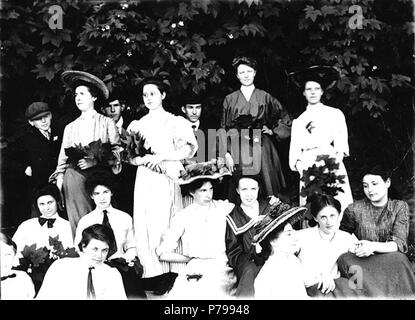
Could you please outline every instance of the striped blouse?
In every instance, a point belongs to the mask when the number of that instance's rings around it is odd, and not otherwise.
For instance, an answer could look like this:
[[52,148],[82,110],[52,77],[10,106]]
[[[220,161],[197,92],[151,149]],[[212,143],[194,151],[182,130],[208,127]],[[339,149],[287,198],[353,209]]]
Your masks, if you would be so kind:
[[395,241],[400,252],[406,253],[408,249],[407,244],[409,229],[409,208],[406,202],[401,200],[393,200],[389,199],[387,203],[384,207],[374,207],[368,199],[364,199],[355,202],[346,208],[341,224],[340,229],[350,233],[354,233],[359,240],[365,240],[381,242]]

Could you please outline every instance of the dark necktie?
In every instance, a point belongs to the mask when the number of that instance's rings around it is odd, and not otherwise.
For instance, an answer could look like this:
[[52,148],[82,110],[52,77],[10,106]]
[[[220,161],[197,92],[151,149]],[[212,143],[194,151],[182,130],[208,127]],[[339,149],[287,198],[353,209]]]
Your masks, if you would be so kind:
[[196,131],[196,125],[192,125],[193,132],[194,131]]
[[[108,211],[107,210],[103,210],[103,220],[102,224],[110,228],[114,233],[114,230],[112,228],[110,222],[109,224],[108,214],[107,216]],[[117,244],[115,239],[114,237],[115,242],[115,246],[117,249]]]
[[1,277],[1,281],[5,280],[9,278],[15,278],[16,276],[16,275],[14,272],[13,274],[9,274],[11,275]]
[[48,228],[52,228],[54,223],[56,219],[48,219],[43,217],[39,217],[38,220],[40,225],[43,226],[47,221],[47,226]]
[[88,277],[87,282],[87,299],[96,299],[95,292],[93,284],[92,275],[92,269],[94,269],[94,267],[89,267]]

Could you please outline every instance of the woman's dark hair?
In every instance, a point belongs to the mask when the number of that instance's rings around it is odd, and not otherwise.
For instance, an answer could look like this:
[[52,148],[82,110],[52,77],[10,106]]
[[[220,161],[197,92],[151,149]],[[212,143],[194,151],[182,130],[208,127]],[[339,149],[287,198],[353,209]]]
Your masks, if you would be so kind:
[[260,188],[261,182],[260,178],[261,179],[259,175],[250,175],[236,174],[232,176],[235,183],[235,187],[238,188],[239,188],[239,184],[240,180],[245,178],[254,180],[255,181],[258,183],[258,187]]
[[107,187],[110,191],[114,193],[115,187],[115,182],[113,177],[108,171],[104,170],[100,170],[95,173],[95,174],[88,177],[85,182],[85,188],[88,194],[91,195],[93,194],[95,188],[99,185]]
[[44,196],[49,195],[53,197],[57,203],[57,208],[59,212],[63,211],[62,201],[60,192],[58,188],[55,184],[48,184],[36,190],[33,196],[32,207],[36,213],[37,216],[41,216],[41,214],[38,207],[37,201],[40,197]]
[[95,239],[107,243],[109,247],[108,258],[117,251],[115,237],[112,229],[109,227],[102,224],[95,224],[90,226],[83,230],[82,234],[82,238],[77,247],[83,252],[83,248],[87,246],[92,239]]
[[158,86],[157,87],[161,93],[165,93],[166,95],[167,96],[169,92],[169,85],[162,81],[162,79],[157,77],[146,77],[148,78],[144,78],[140,85],[141,89],[141,93],[142,92],[145,85],[152,84],[156,86]]
[[377,164],[377,165],[372,166],[365,170],[364,171],[362,176],[362,180],[366,175],[376,175],[381,176],[384,181],[391,178],[392,174],[391,170],[388,169],[381,165]]
[[13,247],[14,252],[16,255],[17,250],[17,246],[15,242],[8,236],[5,234],[1,232],[0,233],[0,241],[1,241],[7,245]]
[[[307,200],[307,201],[310,205],[310,212],[313,217],[316,218],[319,212],[323,209],[328,206],[332,206],[333,207],[337,210],[340,215],[341,211],[341,205],[339,201],[332,196],[323,194],[312,194]],[[314,219],[309,221],[310,226],[314,226],[317,224]]]
[[58,188],[55,184],[48,184],[35,191],[33,198],[34,203],[37,207],[37,200],[41,197],[47,195],[48,195],[52,196],[55,200],[57,203],[61,202],[61,197],[60,192]]
[[235,70],[236,73],[239,65],[243,64],[248,66],[252,68],[256,71],[257,69],[257,61],[254,59],[250,57],[244,56],[239,56],[233,59],[235,60],[232,61],[232,65]]
[[188,184],[184,185],[181,186],[183,194],[188,195],[190,195],[203,186],[206,182],[211,182],[212,184],[212,188],[214,185],[214,181],[216,181],[216,180],[205,178],[201,179],[198,179]]
[[87,87],[92,96],[96,98],[102,98],[102,94],[100,90],[90,83],[82,80],[78,80],[74,82],[72,86],[72,89],[75,93],[76,88],[80,86],[84,86]]

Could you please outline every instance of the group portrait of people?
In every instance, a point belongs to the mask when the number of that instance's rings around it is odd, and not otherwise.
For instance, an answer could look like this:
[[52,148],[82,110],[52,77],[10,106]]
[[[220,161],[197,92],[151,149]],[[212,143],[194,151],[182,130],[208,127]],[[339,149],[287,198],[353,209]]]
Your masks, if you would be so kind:
[[[311,66],[290,74],[288,78],[304,96],[304,111],[295,120],[275,96],[255,86],[258,62],[250,56],[237,56],[231,63],[240,86],[223,98],[221,121],[214,127],[203,120],[206,106],[203,96],[195,94],[181,97],[181,115],[166,111],[166,99],[171,92],[168,82],[155,76],[144,78],[137,88],[147,109],[139,116],[131,117],[126,114],[126,97],[110,91],[102,79],[84,70],[66,70],[61,75],[62,85],[69,89],[80,115],[66,126],[62,134],[55,132],[52,108],[44,101],[35,101],[26,108],[25,116],[30,129],[13,146],[21,169],[32,181],[30,193],[32,206],[28,216],[11,235],[1,233],[1,299],[78,300],[88,299],[109,300],[136,299],[341,299],[386,298],[410,299],[415,297],[415,271],[408,256],[410,212],[406,201],[390,198],[391,169],[377,163],[361,172],[360,182],[364,197],[360,199],[353,198],[344,158],[350,155],[347,123],[341,109],[323,104],[325,92],[334,86],[339,79],[339,71],[331,66]],[[325,157],[332,160],[335,165],[334,174],[343,177],[335,186],[336,193],[316,192],[304,196],[305,178]],[[291,171],[298,173],[298,202],[283,195],[290,182],[282,164],[286,160]],[[289,157],[279,151],[279,141],[289,141]]]

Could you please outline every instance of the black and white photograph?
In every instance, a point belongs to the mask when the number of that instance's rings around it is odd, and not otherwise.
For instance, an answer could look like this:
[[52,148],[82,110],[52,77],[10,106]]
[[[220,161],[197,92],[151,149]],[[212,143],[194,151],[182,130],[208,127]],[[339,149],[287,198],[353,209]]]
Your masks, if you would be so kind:
[[415,277],[414,66],[414,2],[410,0],[84,0],[4,0],[0,2],[1,19],[0,146],[1,159],[0,216],[1,269],[0,300],[136,300],[161,319],[213,318],[231,316],[247,319],[255,318],[257,303],[273,300],[415,300]]

